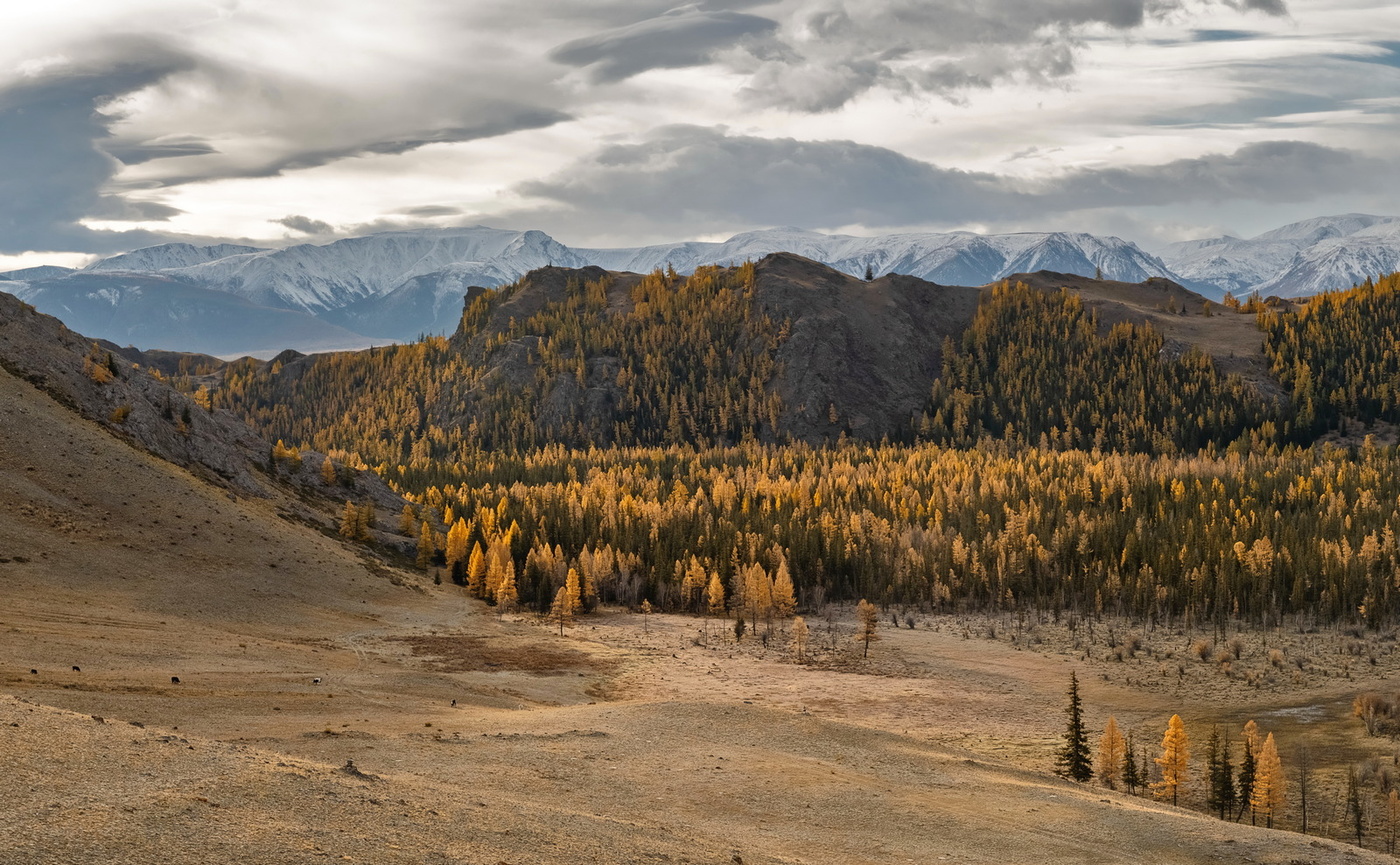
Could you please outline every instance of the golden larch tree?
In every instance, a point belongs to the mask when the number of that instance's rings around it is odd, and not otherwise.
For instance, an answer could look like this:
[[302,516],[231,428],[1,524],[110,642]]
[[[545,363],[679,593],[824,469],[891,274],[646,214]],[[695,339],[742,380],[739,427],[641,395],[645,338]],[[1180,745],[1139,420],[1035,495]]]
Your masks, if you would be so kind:
[[567,592],[571,606],[571,610],[575,612],[580,609],[582,602],[582,597],[581,580],[580,575],[576,568],[570,568],[566,576],[565,591]]
[[1170,799],[1173,805],[1178,804],[1179,796],[1189,787],[1189,741],[1180,715],[1174,714],[1170,720],[1162,742],[1162,754],[1153,761],[1160,767],[1162,780],[1151,785],[1156,796],[1162,799]]
[[320,471],[323,482],[329,486],[337,484],[337,474],[333,463],[330,457],[326,456],[322,463]]
[[727,611],[724,585],[717,571],[711,573],[706,593],[709,614],[714,615],[725,616]]
[[863,657],[868,657],[869,644],[880,639],[877,632],[878,622],[878,611],[876,607],[865,599],[861,599],[857,607],[857,634],[856,639],[864,643]]
[[797,658],[800,663],[804,659],[805,651],[809,635],[809,630],[802,616],[798,616],[794,618],[792,626],[792,645]]
[[431,563],[435,545],[433,530],[427,521],[422,521],[417,548],[416,564],[418,568],[426,570]]
[[487,568],[485,555],[479,542],[474,544],[468,560],[467,575],[467,587],[470,594],[475,597],[484,598],[486,590],[486,576]]
[[359,509],[348,499],[343,509],[340,521],[339,532],[340,536],[348,540],[355,540],[359,533]]
[[502,615],[514,609],[518,601],[518,592],[514,565],[512,561],[508,561],[501,582],[497,588],[495,597],[498,615]]
[[555,596],[551,610],[551,616],[559,625],[561,637],[563,636],[565,626],[572,622],[574,610],[573,602],[567,587],[560,587]]
[[367,501],[357,508],[356,519],[356,539],[362,541],[368,541],[372,540],[371,529],[374,525],[375,515],[375,509],[372,501]]
[[398,525],[399,534],[411,537],[418,526],[418,519],[411,504],[405,504],[401,512]]
[[469,538],[470,530],[465,520],[459,517],[451,526],[447,534],[447,541],[445,555],[447,564],[449,568],[456,563],[466,561],[468,555],[467,544]]
[[1100,737],[1098,749],[1097,773],[1102,783],[1109,788],[1116,789],[1123,778],[1123,771],[1125,756],[1125,741],[1114,716],[1110,716]]
[[787,618],[794,615],[796,608],[796,600],[794,587],[786,560],[782,560],[779,565],[773,582],[772,597],[772,603],[774,611],[779,618]]
[[1266,817],[1266,827],[1271,828],[1274,816],[1280,812],[1285,802],[1285,779],[1273,734],[1269,733],[1259,749],[1254,781],[1250,802],[1253,813]]
[[485,597],[494,599],[501,581],[504,577],[507,563],[511,561],[509,547],[500,538],[491,543],[486,555]]

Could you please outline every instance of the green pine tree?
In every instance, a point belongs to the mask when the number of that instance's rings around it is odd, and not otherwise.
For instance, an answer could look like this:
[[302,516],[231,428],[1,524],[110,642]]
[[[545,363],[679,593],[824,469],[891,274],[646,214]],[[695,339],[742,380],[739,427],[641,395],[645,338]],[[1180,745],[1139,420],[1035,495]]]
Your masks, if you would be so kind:
[[1129,731],[1126,741],[1123,774],[1123,779],[1125,787],[1130,794],[1136,794],[1137,790],[1142,784],[1140,773],[1141,769],[1135,753],[1133,734]]
[[1220,819],[1224,820],[1232,812],[1237,799],[1229,738],[1222,738],[1217,727],[1213,728],[1207,747],[1206,760],[1207,758],[1208,790],[1207,805],[1218,812]]
[[1065,743],[1057,759],[1057,774],[1081,782],[1089,781],[1093,775],[1091,756],[1082,715],[1082,703],[1079,692],[1076,674],[1072,671],[1068,693],[1069,704],[1066,710],[1069,718],[1065,734]]

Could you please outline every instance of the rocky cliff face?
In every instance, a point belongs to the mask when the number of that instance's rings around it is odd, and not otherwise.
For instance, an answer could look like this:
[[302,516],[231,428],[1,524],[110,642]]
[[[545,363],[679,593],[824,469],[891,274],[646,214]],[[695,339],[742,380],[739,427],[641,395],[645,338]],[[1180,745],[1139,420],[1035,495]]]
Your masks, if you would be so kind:
[[[80,415],[99,424],[135,446],[186,469],[206,480],[244,495],[267,496],[272,480],[265,472],[272,446],[241,420],[224,411],[211,412],[148,371],[150,367],[172,371],[179,357],[162,352],[153,357],[97,342],[67,329],[58,319],[43,314],[13,296],[0,292],[0,366],[31,383]],[[319,477],[319,456],[310,453],[299,471],[283,466],[278,476],[303,488],[335,498],[373,499],[378,506],[395,511],[403,502],[375,474],[354,471],[345,484],[331,490]]]
[[846,434],[872,441],[897,431],[925,406],[933,382],[941,372],[943,339],[961,334],[975,314],[979,289],[938,285],[914,277],[891,275],[866,282],[813,261],[789,254],[774,254],[757,265],[755,301],[776,319],[790,321],[789,334],[778,348],[779,373],[769,386],[784,400],[783,428],[799,439],[816,440]]

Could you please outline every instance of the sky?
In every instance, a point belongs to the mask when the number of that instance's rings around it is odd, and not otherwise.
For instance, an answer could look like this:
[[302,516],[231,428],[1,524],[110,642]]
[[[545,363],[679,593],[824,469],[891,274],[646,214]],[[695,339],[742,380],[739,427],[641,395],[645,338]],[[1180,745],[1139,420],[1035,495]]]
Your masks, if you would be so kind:
[[686,239],[721,239],[743,230],[781,225],[862,235],[908,231],[1074,230],[1121,236],[1145,245],[1224,234],[1246,237],[1294,220],[1345,212],[1396,214],[1400,162],[1391,143],[1400,131],[1400,4],[1379,0],[721,0],[680,5],[658,0],[47,0],[6,9],[0,56],[0,268],[68,263],[164,242],[319,243],[371,231],[478,224],[545,231],[574,246],[629,246]]

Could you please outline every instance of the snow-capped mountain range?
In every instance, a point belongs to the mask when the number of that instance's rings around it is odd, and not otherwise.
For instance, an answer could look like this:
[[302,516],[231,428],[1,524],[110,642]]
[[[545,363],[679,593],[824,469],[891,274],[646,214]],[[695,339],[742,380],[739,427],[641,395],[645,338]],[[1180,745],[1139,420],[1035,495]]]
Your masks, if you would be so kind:
[[225,244],[205,247],[176,243],[141,249],[104,259],[78,271],[45,266],[0,275],[0,287],[86,332],[122,343],[140,340],[159,347],[227,354],[248,351],[264,354],[289,347],[313,351],[455,329],[467,286],[499,287],[542,265],[587,266],[645,272],[669,266],[685,273],[705,264],[734,264],[783,250],[821,261],[853,275],[904,273],[942,284],[981,285],[1015,274],[1046,270],[1133,282],[1164,276],[1210,296],[1251,292],[1296,296],[1352,285],[1368,276],[1400,269],[1400,218],[1345,214],[1297,223],[1248,239],[1225,237],[1168,245],[1158,258],[1122,238],[1063,232],[981,235],[969,232],[900,234],[871,237],[828,235],[789,227],[745,232],[721,242],[685,242],[633,248],[597,249],[568,247],[543,232],[474,227],[386,232],[319,245],[305,244],[273,249]]
[[1301,297],[1329,290],[1346,288],[1372,277],[1400,269],[1400,218],[1357,214],[1351,214],[1300,221],[1245,240],[1229,236],[1171,244],[1160,251],[1162,259],[1187,285],[1195,283],[1240,295],[1256,291],[1265,296]]

